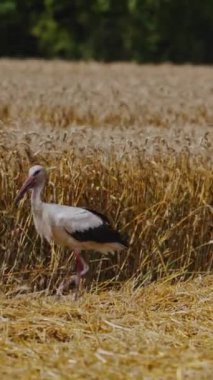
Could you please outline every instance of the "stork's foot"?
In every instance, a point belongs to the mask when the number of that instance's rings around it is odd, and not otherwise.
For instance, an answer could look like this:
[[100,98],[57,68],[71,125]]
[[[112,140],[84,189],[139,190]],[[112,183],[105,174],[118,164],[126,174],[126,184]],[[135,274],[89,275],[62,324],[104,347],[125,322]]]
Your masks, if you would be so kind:
[[66,291],[67,287],[68,289],[69,284],[68,284],[67,280],[62,280],[60,284],[56,290],[56,294],[57,298],[61,298],[63,296],[63,292]]
[[62,280],[57,289],[56,290],[56,295],[59,299],[60,298],[63,296],[64,291],[68,291],[73,284],[76,288],[76,275],[71,276],[69,279]]
[[57,298],[61,298],[63,295],[64,286],[64,282],[62,281],[56,291],[56,294]]

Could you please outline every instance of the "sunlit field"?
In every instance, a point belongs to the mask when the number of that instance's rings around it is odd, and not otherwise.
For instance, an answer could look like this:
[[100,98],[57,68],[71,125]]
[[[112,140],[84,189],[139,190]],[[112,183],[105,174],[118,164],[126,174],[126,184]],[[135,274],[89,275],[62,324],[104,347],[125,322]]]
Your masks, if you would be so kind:
[[[213,308],[213,105],[212,68],[191,66],[111,64],[0,60],[0,282],[1,286],[0,345],[0,372],[3,379],[84,379],[209,379],[213,369],[213,326],[210,318]],[[36,233],[31,216],[29,197],[25,197],[17,209],[14,199],[31,165],[39,163],[48,168],[49,180],[43,195],[44,201],[72,205],[85,206],[106,214],[114,226],[129,238],[129,249],[118,254],[104,256],[98,253],[83,253],[90,266],[90,271],[82,283],[81,295],[78,301],[73,301],[73,289],[66,287],[63,297],[57,298],[56,291],[61,282],[69,279],[76,270],[72,251],[42,243]]]

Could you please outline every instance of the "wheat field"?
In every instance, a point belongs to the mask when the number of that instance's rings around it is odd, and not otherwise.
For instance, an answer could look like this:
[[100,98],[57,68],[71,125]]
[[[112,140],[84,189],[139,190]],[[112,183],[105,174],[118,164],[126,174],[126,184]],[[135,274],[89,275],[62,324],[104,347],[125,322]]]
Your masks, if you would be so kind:
[[[1,305],[0,372],[3,379],[84,379],[209,379],[213,368],[213,327],[210,317],[213,307],[212,299],[213,237],[213,110],[212,67],[159,65],[76,63],[56,61],[12,61],[5,59],[0,61],[0,262]],[[43,196],[46,201],[89,207],[106,214],[121,233],[129,237],[129,249],[117,255],[83,254],[90,265],[90,270],[82,285],[82,293],[78,302],[73,302],[73,290],[68,287],[60,300],[55,295],[57,287],[75,272],[75,264],[70,251],[40,242],[33,225],[28,196],[23,200],[17,209],[14,205],[14,198],[28,172],[29,166],[40,163],[48,168],[49,180]]]

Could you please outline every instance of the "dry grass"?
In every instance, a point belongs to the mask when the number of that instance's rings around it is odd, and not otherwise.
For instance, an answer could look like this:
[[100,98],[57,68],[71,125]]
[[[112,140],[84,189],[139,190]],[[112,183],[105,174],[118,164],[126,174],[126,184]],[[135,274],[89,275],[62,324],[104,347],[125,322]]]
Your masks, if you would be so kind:
[[[185,277],[212,270],[212,207],[212,174],[211,167],[207,161],[201,162],[195,158],[191,163],[190,158],[185,155],[171,158],[167,160],[160,157],[156,160],[150,161],[141,156],[135,157],[134,162],[127,157],[120,162],[112,156],[103,162],[101,155],[96,152],[96,157],[87,155],[80,159],[73,154],[64,154],[58,163],[54,155],[48,155],[47,164],[55,167],[50,176],[50,182],[45,195],[46,199],[60,203],[85,205],[107,213],[113,221],[115,225],[119,224],[122,232],[130,236],[130,249],[119,255],[104,257],[100,254],[91,254],[91,269],[88,282],[99,280],[123,281],[134,275],[140,284],[178,272],[178,277]],[[32,221],[29,202],[24,201],[17,210],[12,206],[16,191],[20,187],[28,167],[33,163],[23,155],[13,152],[10,159],[1,162],[1,194],[5,194],[2,200],[2,214],[5,230],[1,240],[1,276],[5,285],[10,287],[14,281],[30,283],[35,291],[46,287],[53,289],[58,286],[62,278],[71,275],[72,263],[67,264],[70,253],[56,247],[51,251],[47,244],[41,249],[41,243],[35,231]],[[38,162],[47,162],[42,155]]]
[[46,298],[38,298],[33,294],[10,299],[1,296],[1,303],[0,374],[3,379],[84,379],[169,379],[206,380],[211,378],[213,367],[213,341],[212,332],[213,324],[210,316],[213,311],[212,295],[213,291],[212,276],[204,278],[200,277],[193,281],[171,285],[169,281],[160,282],[133,291],[134,282],[128,282],[119,291],[113,290],[107,291],[102,288],[95,292],[85,295],[77,302],[73,303],[68,295],[59,301],[52,297]]
[[[212,307],[213,227],[213,176],[212,167],[213,147],[212,140],[213,120],[212,67],[141,66],[124,64],[109,65],[55,62],[1,60],[0,66],[0,261],[2,318],[0,324],[2,330],[0,366],[3,378],[53,379],[84,378],[99,379],[104,374],[107,379],[209,379],[212,368],[212,343],[210,313]],[[13,200],[30,166],[36,163],[40,163],[52,168],[44,196],[46,200],[67,204],[87,206],[106,213],[120,230],[130,238],[130,248],[119,255],[103,257],[96,253],[84,256],[90,261],[91,269],[83,288],[87,291],[77,303],[72,303],[68,296],[59,301],[54,298],[55,289],[65,277],[69,279],[74,270],[72,254],[57,247],[42,246],[33,226],[29,202],[25,199],[17,210],[13,205]]]

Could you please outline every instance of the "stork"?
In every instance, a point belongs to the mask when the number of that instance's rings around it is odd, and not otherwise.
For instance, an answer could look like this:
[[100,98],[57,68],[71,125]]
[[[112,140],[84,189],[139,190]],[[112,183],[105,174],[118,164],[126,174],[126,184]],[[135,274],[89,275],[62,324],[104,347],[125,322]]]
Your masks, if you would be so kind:
[[[39,165],[35,165],[29,169],[28,177],[25,181],[18,193],[15,199],[16,205],[28,190],[31,190],[31,206],[35,228],[42,239],[45,238],[49,243],[53,242],[63,246],[69,247],[74,252],[76,259],[76,274],[74,278],[76,286],[76,299],[78,294],[81,278],[89,271],[89,266],[81,255],[81,250],[92,250],[104,253],[119,251],[127,247],[127,242],[121,238],[119,232],[113,229],[107,217],[96,211],[87,208],[73,207],[51,203],[44,203],[41,199],[41,193],[45,185],[47,178],[47,172],[43,166]],[[61,293],[62,287],[58,293]]]

